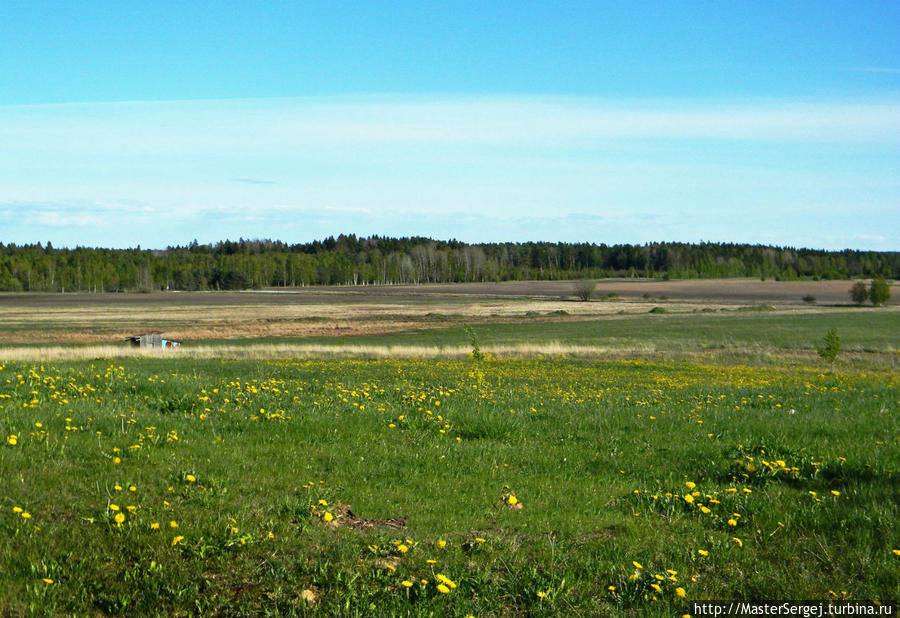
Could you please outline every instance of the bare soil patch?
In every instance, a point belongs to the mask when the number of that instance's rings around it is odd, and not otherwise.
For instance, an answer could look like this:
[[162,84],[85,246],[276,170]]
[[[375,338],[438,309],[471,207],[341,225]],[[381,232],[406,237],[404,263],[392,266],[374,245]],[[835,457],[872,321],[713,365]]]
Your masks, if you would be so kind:
[[[687,280],[604,279],[597,281],[596,292],[598,296],[614,293],[625,299],[641,299],[646,295],[655,298],[667,297],[672,299],[731,304],[762,302],[794,304],[803,304],[802,298],[807,295],[815,296],[817,303],[851,305],[849,291],[853,281],[763,281],[756,279],[709,279]],[[382,293],[400,295],[407,294],[430,295],[434,294],[549,297],[574,299],[575,281],[528,281],[517,282],[442,284],[411,286],[395,286]],[[897,304],[900,300],[893,294],[891,304]]]

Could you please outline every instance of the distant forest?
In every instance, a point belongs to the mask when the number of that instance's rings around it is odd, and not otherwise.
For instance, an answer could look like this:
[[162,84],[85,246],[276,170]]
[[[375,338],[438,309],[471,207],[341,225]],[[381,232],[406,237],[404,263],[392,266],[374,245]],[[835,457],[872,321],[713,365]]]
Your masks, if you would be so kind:
[[315,242],[293,245],[267,240],[226,241],[211,245],[192,243],[163,250],[82,248],[56,249],[50,243],[29,245],[0,244],[0,291],[103,292],[172,290],[228,290],[319,285],[367,285],[520,280],[547,280],[615,277],[696,278],[750,277],[766,279],[841,279],[871,277],[900,278],[900,252],[832,251],[726,243],[651,243],[643,245],[539,242],[474,244],[417,237],[394,238],[342,235]]

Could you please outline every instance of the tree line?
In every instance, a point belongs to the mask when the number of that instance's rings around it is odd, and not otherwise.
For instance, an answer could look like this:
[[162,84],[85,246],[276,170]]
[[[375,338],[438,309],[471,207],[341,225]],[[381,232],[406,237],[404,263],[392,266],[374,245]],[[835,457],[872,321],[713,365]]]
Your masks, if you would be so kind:
[[470,244],[419,237],[399,238],[342,235],[308,243],[290,244],[269,240],[243,240],[169,247],[165,249],[54,248],[51,244],[0,244],[0,291],[103,292],[172,290],[222,290],[320,285],[367,285],[571,279],[617,277],[694,278],[757,277],[763,279],[843,279],[865,277],[900,278],[900,253],[850,250],[836,251],[730,243],[648,243],[643,245],[539,242]]

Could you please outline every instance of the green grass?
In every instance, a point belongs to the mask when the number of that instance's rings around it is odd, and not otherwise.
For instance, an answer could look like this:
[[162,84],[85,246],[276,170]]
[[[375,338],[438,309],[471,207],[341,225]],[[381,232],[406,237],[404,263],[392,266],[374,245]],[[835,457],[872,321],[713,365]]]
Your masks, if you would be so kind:
[[[7,364],[0,372],[0,614],[447,615],[682,615],[691,599],[828,599],[834,593],[862,600],[900,598],[900,537],[897,533],[900,377],[894,371],[853,366],[827,372],[821,365],[747,366],[674,362],[565,360],[413,361],[202,361],[143,359],[111,363]],[[627,337],[661,328],[667,340],[690,335],[689,317],[653,316],[651,329],[629,319],[598,321],[591,337]],[[363,519],[409,516],[408,529],[357,530],[323,521],[344,503]],[[754,321],[781,316],[726,316],[737,339],[763,335],[782,342],[796,331],[765,334]],[[483,342],[521,337],[525,326],[478,326]],[[840,322],[841,339],[879,346],[882,339]],[[822,318],[796,337],[809,346],[829,320]],[[456,584],[446,595],[437,591],[438,572]],[[548,324],[559,341],[571,324]],[[678,581],[654,582],[670,568]],[[113,503],[126,515],[117,527]],[[510,494],[523,508],[510,507]]]

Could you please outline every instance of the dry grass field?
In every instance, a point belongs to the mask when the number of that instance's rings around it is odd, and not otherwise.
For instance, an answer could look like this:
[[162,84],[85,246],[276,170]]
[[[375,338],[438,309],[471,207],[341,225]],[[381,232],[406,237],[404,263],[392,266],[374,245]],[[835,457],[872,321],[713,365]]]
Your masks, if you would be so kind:
[[[119,345],[127,336],[149,331],[161,331],[175,340],[198,341],[260,338],[382,334],[441,327],[464,322],[573,321],[608,316],[642,314],[660,306],[670,313],[711,312],[766,305],[769,310],[793,312],[819,312],[831,307],[851,304],[847,292],[851,284],[845,281],[791,282],[740,280],[653,281],[616,279],[599,281],[594,302],[576,302],[573,282],[563,281],[375,287],[308,288],[266,291],[133,294],[0,294],[0,345],[99,344]],[[804,303],[802,296],[815,296],[816,304]]]

